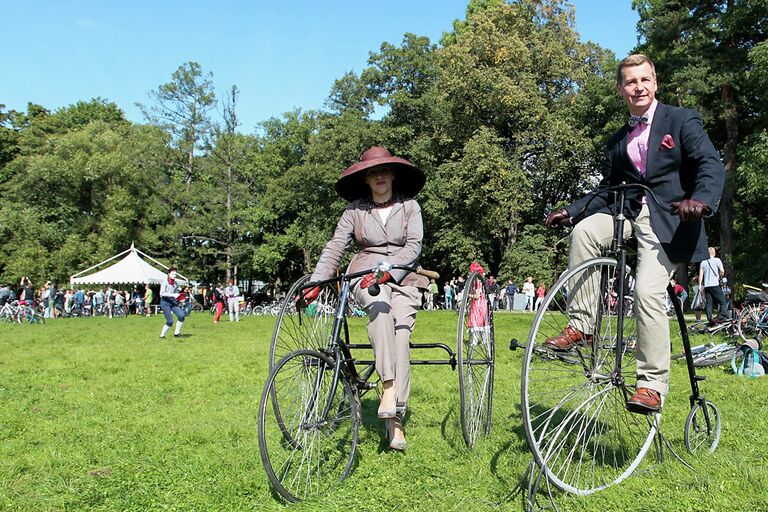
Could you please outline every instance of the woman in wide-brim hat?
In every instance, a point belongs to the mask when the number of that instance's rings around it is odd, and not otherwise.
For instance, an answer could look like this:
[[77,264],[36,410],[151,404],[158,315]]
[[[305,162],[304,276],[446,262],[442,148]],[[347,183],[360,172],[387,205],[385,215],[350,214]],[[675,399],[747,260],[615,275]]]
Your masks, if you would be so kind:
[[[333,277],[350,240],[354,239],[360,249],[352,259],[347,269],[348,273],[372,268],[381,262],[400,265],[417,266],[422,247],[423,227],[420,205],[413,198],[425,185],[425,174],[408,160],[393,156],[384,147],[373,147],[364,152],[360,160],[343,171],[335,186],[339,195],[351,202],[344,212],[331,239],[322,252],[310,281],[318,281]],[[375,296],[370,295],[367,288],[377,279],[372,273],[352,282],[352,289],[356,302],[368,312],[368,334],[375,353],[376,369],[383,384],[382,397],[378,412],[379,418],[386,419],[390,448],[403,451],[406,445],[402,421],[410,390],[410,357],[409,344],[417,312],[421,306],[422,293],[429,285],[427,277],[399,270],[391,270],[378,279],[380,293]],[[315,300],[319,289],[311,288],[305,294],[305,301]]]

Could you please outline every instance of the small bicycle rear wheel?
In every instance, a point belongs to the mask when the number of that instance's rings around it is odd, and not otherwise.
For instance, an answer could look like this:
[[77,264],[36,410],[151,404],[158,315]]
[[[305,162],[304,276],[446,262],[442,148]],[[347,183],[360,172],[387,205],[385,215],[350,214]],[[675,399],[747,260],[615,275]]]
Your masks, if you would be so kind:
[[[522,402],[523,424],[528,442],[536,463],[550,482],[560,489],[579,495],[588,495],[624,480],[635,470],[652,444],[657,428],[657,417],[628,412],[625,401],[634,391],[624,381],[635,377],[636,363],[633,349],[636,327],[634,317],[619,318],[612,303],[617,274],[617,261],[611,258],[598,258],[587,261],[565,273],[551,288],[533,322],[527,342],[522,371]],[[567,351],[554,350],[545,345],[546,340],[560,334],[566,327],[580,321],[581,331],[592,335],[592,339]],[[623,336],[620,371],[616,372],[619,328]],[[566,305],[569,295],[579,297],[578,304]]]
[[702,449],[706,449],[709,453],[713,453],[716,449],[720,439],[721,429],[721,421],[720,414],[716,406],[711,401],[704,401],[703,407],[698,403],[694,404],[686,420],[684,430],[684,438],[686,447],[690,454]]
[[[330,344],[334,319],[334,314],[338,306],[339,300],[336,288],[330,284],[322,286],[318,296],[312,303],[304,307],[296,307],[293,302],[300,292],[302,286],[308,282],[310,276],[304,276],[295,282],[289,290],[278,312],[270,348],[269,365],[271,369],[276,362],[289,353],[301,349],[326,349]],[[348,336],[346,321],[341,335],[347,342]]]
[[325,494],[347,477],[352,469],[357,448],[361,413],[356,391],[342,374],[334,386],[334,361],[329,357],[313,350],[299,350],[284,357],[273,368],[263,390],[259,407],[258,439],[261,458],[267,475],[275,490],[288,501],[294,502]]
[[488,436],[491,428],[495,346],[492,307],[488,294],[488,283],[482,275],[472,272],[466,280],[462,302],[460,307],[457,331],[457,360],[459,372],[460,412],[462,432],[467,446],[472,449],[479,435]]

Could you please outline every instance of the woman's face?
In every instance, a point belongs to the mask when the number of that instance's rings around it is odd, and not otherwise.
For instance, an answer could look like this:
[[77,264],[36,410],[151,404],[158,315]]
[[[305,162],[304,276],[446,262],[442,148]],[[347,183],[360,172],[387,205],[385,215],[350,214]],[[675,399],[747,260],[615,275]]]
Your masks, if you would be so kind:
[[374,196],[386,196],[391,195],[394,178],[394,172],[385,168],[379,168],[367,172],[365,180],[367,184],[370,188]]

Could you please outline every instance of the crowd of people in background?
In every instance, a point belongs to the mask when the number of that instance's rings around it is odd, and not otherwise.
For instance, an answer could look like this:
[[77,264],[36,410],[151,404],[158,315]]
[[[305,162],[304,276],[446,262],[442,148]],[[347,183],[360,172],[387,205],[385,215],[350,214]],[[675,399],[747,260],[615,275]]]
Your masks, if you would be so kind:
[[[505,283],[498,280],[492,275],[487,275],[488,288],[487,292],[489,301],[494,311],[507,310],[505,311],[519,310],[531,312],[536,312],[541,305],[548,289],[547,285],[543,280],[535,284],[532,276],[527,277],[519,288],[514,279],[510,279]],[[442,288],[442,294],[439,293],[439,287],[435,279],[431,280],[424,299],[424,309],[430,310],[437,309],[443,309],[456,310],[461,306],[466,280],[462,274],[445,282]],[[515,296],[520,296],[517,306],[515,308]]]
[[[109,286],[96,288],[77,287],[73,288],[62,288],[50,281],[38,288],[34,287],[30,278],[25,276],[21,280],[17,288],[7,284],[0,285],[0,308],[7,303],[36,309],[47,319],[76,316],[98,316],[119,317],[131,314],[148,316],[153,313],[157,314],[158,305],[155,293],[151,285],[139,285],[123,288]],[[192,309],[192,294],[190,288],[186,287],[186,298],[182,307],[189,313]]]
[[[109,286],[96,288],[62,288],[50,281],[36,289],[29,277],[24,276],[17,285],[0,284],[0,307],[7,303],[36,308],[44,318],[79,316],[117,316],[158,314],[159,299],[151,285],[138,285],[122,288]],[[689,280],[689,288],[684,287],[674,276],[671,280],[675,295],[684,308],[693,309],[697,322],[705,314],[709,325],[730,317],[732,304],[731,296],[732,290],[724,274],[723,262],[715,256],[715,249],[710,247],[710,258],[701,262],[697,272]],[[487,275],[488,297],[493,310],[536,312],[541,307],[549,287],[545,281],[534,282],[533,276],[527,276],[519,287],[513,278],[505,282],[497,280],[493,275]],[[181,306],[186,315],[190,314],[196,296],[202,307],[213,310],[214,322],[218,323],[224,311],[228,312],[230,322],[239,322],[243,294],[234,280],[230,279],[227,286],[218,284],[196,288],[184,287],[185,298]],[[462,302],[466,278],[462,274],[440,284],[432,278],[424,295],[423,308],[427,310],[442,309],[458,310]],[[667,298],[668,311],[672,311],[671,298]]]

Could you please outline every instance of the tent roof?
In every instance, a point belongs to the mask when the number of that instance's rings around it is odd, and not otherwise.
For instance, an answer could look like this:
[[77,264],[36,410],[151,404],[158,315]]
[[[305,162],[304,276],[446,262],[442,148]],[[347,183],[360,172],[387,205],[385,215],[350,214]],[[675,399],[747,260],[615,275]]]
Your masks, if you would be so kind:
[[[141,258],[140,253],[166,269],[166,266],[143,253],[137,249],[132,244],[130,249],[83,271],[70,277],[71,284],[156,284],[161,283],[166,277],[166,270],[159,270]],[[124,254],[126,255],[122,259],[108,267],[85,276],[81,275],[102,265]],[[180,275],[178,280],[186,282]]]

